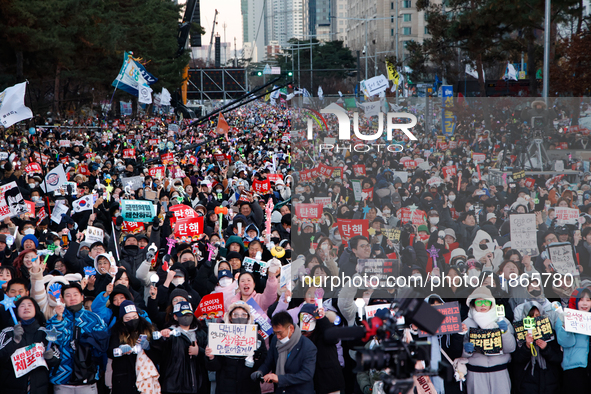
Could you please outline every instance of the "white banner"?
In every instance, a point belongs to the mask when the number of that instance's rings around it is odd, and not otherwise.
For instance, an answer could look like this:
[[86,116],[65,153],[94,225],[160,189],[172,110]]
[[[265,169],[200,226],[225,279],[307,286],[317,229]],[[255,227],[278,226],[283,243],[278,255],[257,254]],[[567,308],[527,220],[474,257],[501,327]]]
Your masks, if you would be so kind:
[[230,324],[208,323],[208,345],[212,350],[212,354],[224,356],[252,356],[257,348],[257,326],[254,324]]
[[32,118],[34,113],[25,105],[26,81],[8,88],[1,93],[0,94],[0,123],[6,128],[7,128],[20,121]]
[[12,354],[11,359],[14,371],[15,377],[19,378],[27,374],[36,368],[41,367],[48,368],[43,355],[45,349],[42,343],[35,343],[28,346],[18,349]]

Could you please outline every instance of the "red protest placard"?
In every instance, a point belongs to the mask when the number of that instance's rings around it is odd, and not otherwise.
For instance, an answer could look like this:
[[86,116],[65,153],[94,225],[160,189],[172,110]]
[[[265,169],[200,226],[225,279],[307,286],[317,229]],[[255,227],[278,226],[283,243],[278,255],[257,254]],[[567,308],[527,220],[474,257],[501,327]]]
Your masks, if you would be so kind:
[[362,200],[367,200],[372,201],[373,199],[373,189],[375,188],[371,187],[373,188],[363,189],[362,190]]
[[330,178],[332,175],[334,168],[330,166],[328,166],[324,164],[320,164],[318,167],[320,175],[325,177]]
[[455,165],[451,165],[453,166],[447,166],[442,168],[442,173],[444,178],[446,178],[449,176],[453,176],[457,175],[457,166]]
[[197,158],[194,156],[190,156],[189,159],[190,164],[195,165],[197,164]]
[[217,160],[215,161],[222,162],[226,160],[226,156],[223,154],[214,154],[214,158]]
[[456,149],[458,146],[458,142],[456,141],[449,141],[449,149]]
[[60,158],[60,162],[65,165],[69,164],[70,160],[68,156],[65,156]]
[[223,293],[215,293],[203,296],[199,304],[196,309],[195,314],[196,317],[201,320],[207,319],[222,318],[224,314],[224,302]]
[[307,182],[311,180],[311,171],[309,170],[302,170],[300,173],[300,181],[303,182]]
[[204,217],[189,217],[177,220],[174,231],[175,238],[181,242],[186,242],[190,243],[199,240],[200,236],[203,232]]
[[301,204],[295,204],[295,215],[299,219],[303,220],[307,220],[320,219],[322,215],[323,209],[323,205],[319,203],[315,204],[309,203],[305,204],[299,203]]
[[35,217],[35,204],[34,202],[25,200],[25,202],[27,206],[28,211],[24,215],[30,217],[28,218]]
[[123,158],[126,159],[134,159],[136,155],[135,149],[123,149]]
[[268,180],[269,178],[269,181],[275,183],[279,180],[283,180],[283,175],[281,174],[268,174],[267,177]]
[[165,174],[165,167],[161,166],[156,166],[158,167],[153,167],[149,169],[149,175],[153,177],[157,177],[164,178]]
[[174,157],[173,153],[169,153],[161,155],[161,160],[164,165],[168,165],[170,163],[174,161]]
[[49,161],[49,156],[45,155],[46,154],[39,155],[38,151],[33,153],[36,163],[42,162],[43,165],[47,165]]
[[[144,225],[142,222],[132,222],[124,221],[121,227],[121,231],[124,232],[128,233],[132,233],[134,234],[145,230]],[[113,223],[115,223],[117,218],[113,218]]]
[[271,189],[270,182],[268,179],[263,181],[254,179],[253,184],[252,183],[252,188],[256,193],[261,194],[265,194],[269,193]]
[[407,223],[412,221],[412,224],[418,225],[427,224],[425,219],[426,215],[424,211],[417,209],[414,210],[414,213],[409,207],[404,207],[399,209],[397,213],[397,218],[403,222],[403,223]]
[[414,160],[408,160],[403,163],[404,167],[405,168],[412,169],[416,168],[417,164],[418,163]]
[[353,171],[355,176],[366,176],[366,169],[365,165],[361,164],[357,164],[359,165],[353,165]]
[[535,180],[531,178],[526,178],[525,181],[525,186],[528,188],[530,188],[534,186],[535,184]]
[[42,169],[40,165],[37,163],[33,162],[33,163],[28,164],[25,168],[26,173],[30,174],[35,173],[42,173]]
[[314,168],[310,170],[310,175],[312,179],[316,179],[320,174],[318,167],[314,167]]
[[80,164],[78,167],[78,172],[83,175],[90,175],[90,172],[88,168],[88,165],[84,164]]
[[152,146],[157,146],[159,142],[158,139],[149,139],[148,142],[149,140],[149,145]]
[[170,223],[172,227],[178,219],[197,217],[198,215],[194,209],[186,205],[182,204],[178,204],[169,207],[169,211],[173,212],[174,216],[170,218]]
[[483,153],[472,153],[472,158],[474,162],[476,162],[481,163],[485,161],[486,157],[487,156]]
[[348,241],[351,238],[357,235],[362,235],[368,238],[368,229],[369,227],[367,219],[337,219],[337,224],[343,243]]

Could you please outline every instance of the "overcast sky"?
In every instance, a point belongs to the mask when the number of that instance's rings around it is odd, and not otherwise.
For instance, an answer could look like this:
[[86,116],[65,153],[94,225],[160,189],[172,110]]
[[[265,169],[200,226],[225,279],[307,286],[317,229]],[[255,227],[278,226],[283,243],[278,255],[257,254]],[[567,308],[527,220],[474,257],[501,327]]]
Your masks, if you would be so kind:
[[202,38],[202,45],[209,45],[213,20],[216,7],[218,11],[217,22],[215,32],[220,34],[221,40],[224,43],[224,31],[223,27],[224,21],[227,25],[226,30],[226,41],[231,43],[232,51],[234,48],[234,37],[236,37],[236,44],[239,51],[242,47],[242,29],[241,4],[241,0],[223,0],[219,1],[205,0],[200,2],[201,12],[201,24],[207,33]]

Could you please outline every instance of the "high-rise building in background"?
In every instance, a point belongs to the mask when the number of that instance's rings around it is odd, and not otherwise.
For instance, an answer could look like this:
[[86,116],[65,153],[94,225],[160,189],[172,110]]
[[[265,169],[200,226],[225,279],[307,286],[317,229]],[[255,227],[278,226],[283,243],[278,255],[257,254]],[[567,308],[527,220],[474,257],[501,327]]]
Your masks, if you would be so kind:
[[258,62],[264,60],[268,38],[266,37],[268,33],[266,24],[267,16],[267,6],[270,0],[241,0],[241,9],[243,29],[243,57],[247,59],[251,58],[253,62]]
[[348,0],[332,0],[331,9],[332,10],[331,17],[331,39],[336,40],[343,41],[345,46],[347,46],[347,20],[348,14],[347,10],[348,4]]

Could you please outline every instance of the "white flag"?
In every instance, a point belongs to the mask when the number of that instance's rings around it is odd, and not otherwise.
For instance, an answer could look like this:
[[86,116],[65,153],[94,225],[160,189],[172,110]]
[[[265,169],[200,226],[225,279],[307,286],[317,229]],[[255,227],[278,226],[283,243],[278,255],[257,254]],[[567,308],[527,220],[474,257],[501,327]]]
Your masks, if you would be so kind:
[[91,195],[87,195],[77,200],[73,201],[72,206],[73,212],[80,212],[93,209],[93,196]]
[[341,91],[338,91],[339,96],[342,97],[343,97],[343,95]]
[[323,91],[321,86],[319,86],[318,91],[318,97],[322,99],[323,97]]
[[140,83],[138,87],[138,101],[139,103],[150,104],[152,103],[152,90],[144,80],[144,83]]
[[41,187],[46,193],[54,191],[59,189],[67,180],[67,179],[62,163],[45,175],[45,180],[41,183]]
[[161,103],[160,105],[164,106],[168,106],[171,105],[171,95],[167,89],[166,88],[162,88],[161,97],[160,99]]
[[513,80],[517,81],[518,80],[517,76],[517,72],[514,66],[510,63],[507,64],[506,72],[504,78],[504,79],[509,80]]
[[[466,67],[465,72],[476,79],[478,79],[478,73],[476,69],[472,68],[472,66],[468,64],[466,64]],[[484,68],[483,70],[483,78],[484,82],[486,80],[485,75]]]
[[23,120],[33,118],[33,113],[25,104],[26,81],[8,88],[1,93],[0,94],[0,123],[6,128],[7,128],[16,123]]

